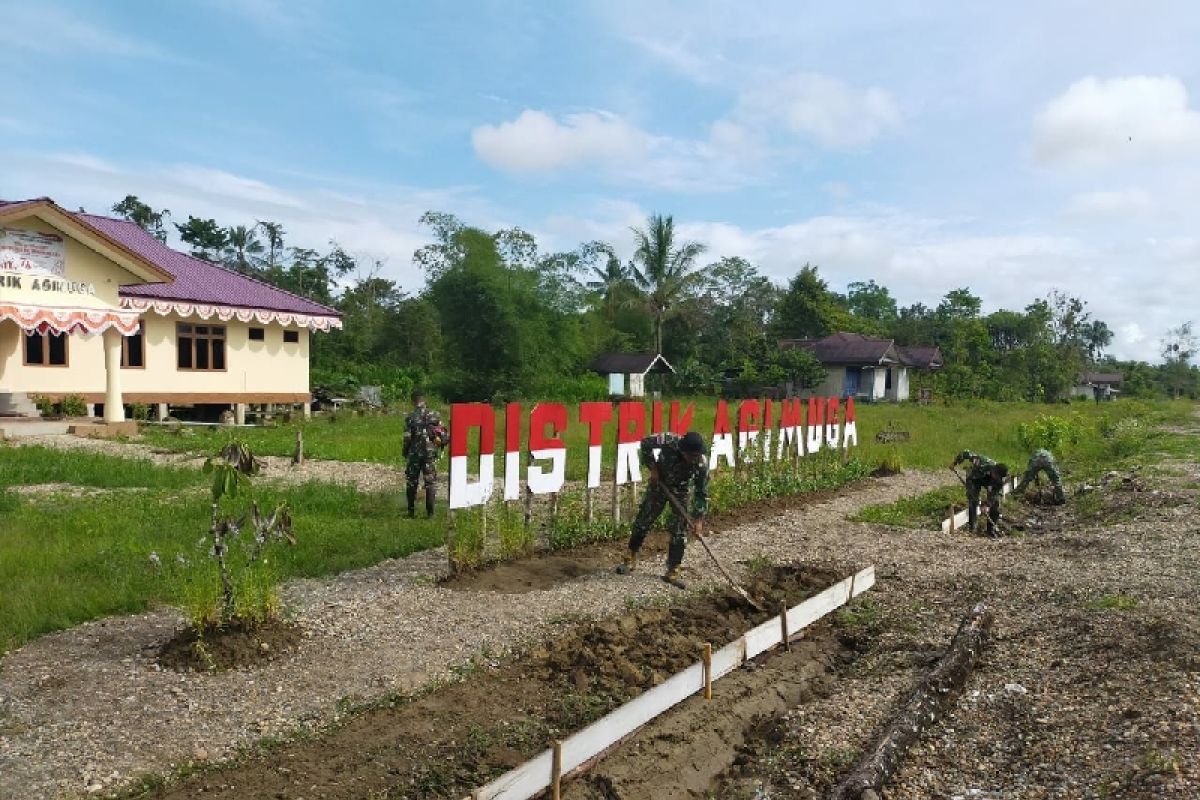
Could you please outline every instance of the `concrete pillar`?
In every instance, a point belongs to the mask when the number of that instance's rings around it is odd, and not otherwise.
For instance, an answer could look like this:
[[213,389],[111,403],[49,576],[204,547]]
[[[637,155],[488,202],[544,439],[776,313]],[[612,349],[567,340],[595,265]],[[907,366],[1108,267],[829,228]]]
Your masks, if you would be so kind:
[[167,403],[157,403],[157,417],[158,421],[164,421],[169,415],[169,408]]
[[246,419],[247,404],[243,403],[234,403],[235,424],[239,426],[245,425]]
[[117,331],[111,328],[103,333],[106,379],[106,392],[104,406],[104,423],[119,423],[125,421],[121,385],[121,349],[122,335]]
[[89,403],[86,406],[86,416],[93,419],[96,415],[96,408],[95,404]]
[[306,419],[310,419],[312,410],[310,402],[302,402],[303,417]]

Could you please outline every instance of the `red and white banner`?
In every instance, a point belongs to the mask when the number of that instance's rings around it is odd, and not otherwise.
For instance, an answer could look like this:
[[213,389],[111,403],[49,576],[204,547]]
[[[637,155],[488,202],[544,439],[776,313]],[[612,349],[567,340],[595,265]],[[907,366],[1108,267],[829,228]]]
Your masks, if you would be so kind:
[[[663,430],[663,403],[653,402],[648,419],[646,404],[634,400],[613,403],[584,402],[572,413],[561,403],[538,403],[531,408],[522,437],[522,404],[512,403],[505,407],[503,499],[520,499],[522,478],[531,494],[559,493],[565,484],[568,452],[565,436],[571,417],[588,428],[586,487],[600,487],[605,435],[616,445],[615,483],[641,482],[640,443],[648,434]],[[773,460],[801,457],[823,449],[845,449],[858,444],[853,397],[846,400],[813,397],[806,400],[795,398],[779,401],[751,399],[740,401],[732,414],[728,401],[718,400],[710,442],[709,471],[758,457]],[[450,422],[450,509],[479,506],[489,501],[495,485],[495,410],[486,403],[452,404]],[[691,429],[695,408],[671,401],[668,430],[681,435]],[[528,456],[522,466],[522,451]]]

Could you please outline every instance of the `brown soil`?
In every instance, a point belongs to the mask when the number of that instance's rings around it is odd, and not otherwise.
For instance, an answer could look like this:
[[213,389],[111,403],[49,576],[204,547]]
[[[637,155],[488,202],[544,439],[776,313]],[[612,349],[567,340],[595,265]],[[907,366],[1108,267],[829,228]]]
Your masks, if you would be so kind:
[[[555,639],[502,662],[483,661],[464,673],[461,680],[417,697],[394,700],[349,716],[343,725],[323,735],[249,757],[237,764],[197,774],[170,788],[139,795],[167,798],[387,797],[392,798],[457,798],[542,751],[551,739],[566,736],[697,660],[703,642],[721,646],[767,618],[728,593],[687,598],[672,606],[637,610],[613,619],[577,626]],[[811,689],[809,678],[826,675],[845,648],[828,632],[815,632],[776,666],[772,656],[765,657],[772,671],[759,675],[757,688],[733,690],[741,676],[722,680],[720,694],[732,700],[747,694],[755,700],[740,710],[731,702],[721,717],[738,739],[762,713],[798,700]],[[845,575],[850,568],[774,567],[757,575],[753,590],[781,604],[795,604]],[[732,758],[732,748],[719,730],[710,735],[704,771],[718,770]],[[785,674],[790,676],[787,690],[761,692]],[[677,736],[688,735],[686,723]]]
[[[626,551],[626,542],[622,540],[578,547],[564,553],[550,552],[515,561],[502,562],[452,576],[441,581],[440,585],[448,589],[472,591],[491,591],[509,594],[542,591],[587,575],[611,571],[621,560]],[[854,483],[834,490],[773,498],[716,515],[706,522],[706,534],[718,534],[749,522],[755,522],[774,517],[785,510],[797,509],[824,502],[850,491]],[[666,531],[659,527],[648,536],[639,554],[643,560],[652,561],[665,552],[667,543]],[[700,547],[693,542],[689,547]]]
[[283,656],[290,652],[300,643],[302,634],[298,626],[282,621],[259,623],[238,621],[223,627],[211,626],[200,632],[190,626],[182,629],[160,648],[157,659],[161,666],[178,671],[207,671],[254,667]]

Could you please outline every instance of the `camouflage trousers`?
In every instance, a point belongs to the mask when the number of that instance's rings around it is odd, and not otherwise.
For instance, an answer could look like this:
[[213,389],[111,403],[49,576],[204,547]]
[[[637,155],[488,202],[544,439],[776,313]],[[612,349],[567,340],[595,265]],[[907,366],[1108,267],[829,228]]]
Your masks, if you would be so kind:
[[[652,484],[646,490],[632,525],[632,531],[629,543],[629,549],[636,553],[642,545],[647,534],[664,509],[669,503],[666,495],[657,484]],[[668,568],[680,565],[684,557],[688,533],[688,524],[672,506],[669,519],[670,541],[668,552]],[[680,487],[669,487],[673,494],[682,501],[686,500],[687,485]]]
[[994,534],[1001,517],[1001,504],[1002,490],[996,488],[989,483],[979,483],[968,477],[965,482],[968,505],[968,531],[975,531],[977,520],[977,506],[982,492],[986,487],[987,529],[987,534]]
[[407,508],[410,517],[414,515],[418,484],[422,479],[424,480],[426,515],[431,518],[434,514],[436,491],[436,460],[432,457],[413,456],[408,459],[405,470]]
[[406,485],[409,490],[416,491],[420,482],[423,478],[426,491],[436,488],[436,460],[431,457],[410,457],[407,461],[405,469]]
[[1045,473],[1054,488],[1055,500],[1060,503],[1065,501],[1065,494],[1060,474],[1054,461],[1043,456],[1035,456],[1030,462],[1024,474],[1015,491],[1019,493],[1024,491],[1027,485],[1036,482],[1040,473]]

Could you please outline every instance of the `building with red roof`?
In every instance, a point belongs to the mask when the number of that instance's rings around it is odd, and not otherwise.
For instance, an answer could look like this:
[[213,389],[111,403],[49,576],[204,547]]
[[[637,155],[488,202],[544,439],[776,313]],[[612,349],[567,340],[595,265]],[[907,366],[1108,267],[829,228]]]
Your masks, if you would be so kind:
[[0,201],[0,415],[30,414],[36,395],[56,400],[79,394],[109,422],[123,421],[127,404],[148,404],[165,417],[170,406],[227,406],[241,419],[247,405],[309,403],[309,348],[311,334],[341,327],[339,311],[168,247],[132,222],[63,209],[47,197],[23,201]]

